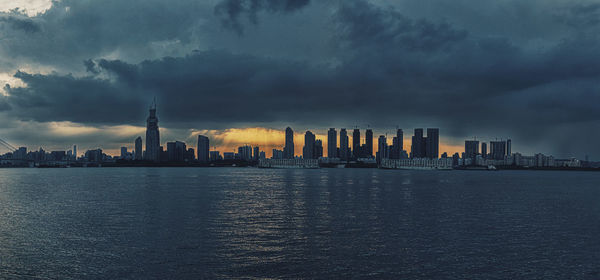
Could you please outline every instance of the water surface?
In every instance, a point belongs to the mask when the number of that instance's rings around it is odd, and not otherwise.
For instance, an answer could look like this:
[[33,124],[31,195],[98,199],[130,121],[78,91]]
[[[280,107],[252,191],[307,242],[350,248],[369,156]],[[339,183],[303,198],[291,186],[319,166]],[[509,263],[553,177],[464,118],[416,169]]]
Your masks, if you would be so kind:
[[468,279],[600,279],[600,173],[587,172],[507,171],[494,172],[454,171],[443,172],[357,169],[282,170],[245,168],[73,168],[69,169],[0,169],[0,278],[85,279],[313,278]]

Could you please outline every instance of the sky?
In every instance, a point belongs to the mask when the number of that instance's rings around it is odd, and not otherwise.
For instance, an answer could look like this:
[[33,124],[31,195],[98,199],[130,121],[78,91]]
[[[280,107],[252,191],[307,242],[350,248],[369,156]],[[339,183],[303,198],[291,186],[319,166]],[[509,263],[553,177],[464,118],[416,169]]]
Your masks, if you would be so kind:
[[300,153],[305,130],[311,130],[323,141],[329,127],[373,129],[377,138],[381,134],[393,135],[397,126],[404,129],[406,148],[414,128],[440,127],[441,152],[461,152],[465,139],[493,140],[511,138],[515,152],[526,154],[543,153],[565,158],[589,156],[600,161],[600,35],[600,4],[595,0],[487,0],[483,1],[407,0],[388,1],[380,0],[128,0],[19,0],[0,2],[0,88],[0,138],[16,146],[26,146],[31,149],[64,150],[77,143],[80,152],[97,147],[116,154],[120,146],[132,147],[135,137],[144,135],[147,110],[153,98],[157,99],[161,142],[181,140],[194,147],[198,134],[207,134],[216,148],[227,152],[242,144],[258,145],[270,155],[270,149],[283,147],[283,129],[289,125],[296,133],[296,152]]

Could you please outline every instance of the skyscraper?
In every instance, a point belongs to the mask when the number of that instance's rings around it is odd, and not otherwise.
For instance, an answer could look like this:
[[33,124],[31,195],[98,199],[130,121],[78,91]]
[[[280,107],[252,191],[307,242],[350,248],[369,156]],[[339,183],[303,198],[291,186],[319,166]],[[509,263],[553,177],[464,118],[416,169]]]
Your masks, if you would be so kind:
[[482,142],[481,145],[481,153],[483,158],[487,158],[487,144],[486,142]]
[[251,161],[252,159],[252,147],[247,145],[240,147],[238,147],[238,154],[241,160],[247,161]]
[[365,157],[373,157],[373,132],[371,129],[367,129],[365,135],[365,142],[366,146]]
[[151,107],[150,106],[149,112],[149,116],[147,119],[146,144],[146,148],[145,159],[151,161],[159,161],[160,155],[160,139],[158,123],[158,119],[156,115],[156,103],[155,101]]
[[435,159],[439,158],[439,128],[428,128],[427,130],[426,147],[426,157],[431,159]]
[[209,138],[205,136],[201,135],[198,136],[197,151],[197,157],[198,161],[202,163],[206,163],[209,162],[210,158],[210,153]]
[[75,159],[76,161],[77,159],[77,155],[78,157],[77,152],[77,145],[74,145],[73,148],[73,155]]
[[141,137],[137,137],[135,141],[135,160],[142,160],[143,158],[142,138]]
[[187,148],[185,143],[178,141],[174,141],[176,142],[169,142],[167,143],[167,147],[168,161],[175,161],[179,162],[184,161]]
[[385,136],[384,135],[380,135],[378,139],[378,150],[376,159],[378,163],[381,163],[381,159],[385,158],[389,158],[388,151],[387,140]]
[[465,143],[465,149],[464,158],[469,158],[474,160],[479,153],[479,141],[475,140],[466,140]]
[[354,129],[353,131],[352,152],[354,154],[352,154],[354,158],[359,158],[361,157],[360,146],[360,130],[358,129]]
[[295,155],[294,150],[293,130],[289,127],[287,127],[285,133],[285,144],[283,152],[284,152],[284,158],[287,159],[293,159]]
[[425,157],[425,139],[423,136],[423,129],[421,128],[417,128],[415,129],[414,130],[414,135],[412,138],[411,153],[411,157],[414,158],[421,158]]
[[318,139],[319,140],[315,140],[315,146],[313,156],[314,159],[317,159],[323,157],[323,147],[322,140]]
[[315,136],[311,131],[307,131],[305,134],[305,144],[303,150],[303,158],[306,159],[311,159],[315,158],[315,153],[314,155],[315,149]]
[[512,155],[512,151],[511,146],[512,142],[511,139],[508,139],[506,142],[506,153],[509,157],[510,156]]
[[506,152],[506,146],[507,142],[503,141],[491,141],[490,144],[490,153],[492,158],[496,160],[502,160],[505,158]]
[[253,159],[254,161],[258,161],[260,156],[260,150],[258,146],[254,146],[256,147],[253,147]]
[[347,132],[345,128],[342,128],[340,131],[340,142],[339,157],[343,160],[348,160],[349,155],[348,150],[349,140],[347,134]]
[[328,132],[328,148],[327,157],[330,158],[336,158],[338,157],[337,150],[337,133],[335,129],[336,128],[330,128]]
[[390,158],[399,159],[401,158],[401,156],[403,149],[403,130],[401,129],[397,129],[396,137],[393,138],[393,155],[390,156]]

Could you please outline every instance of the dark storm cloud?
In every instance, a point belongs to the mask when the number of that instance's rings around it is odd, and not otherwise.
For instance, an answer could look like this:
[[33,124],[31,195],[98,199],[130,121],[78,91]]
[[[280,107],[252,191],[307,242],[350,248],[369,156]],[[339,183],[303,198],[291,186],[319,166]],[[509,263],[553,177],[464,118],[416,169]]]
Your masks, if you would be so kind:
[[[194,33],[202,21],[206,3],[195,0],[162,1],[158,0],[137,0],[127,1],[113,0],[93,1],[63,0],[54,2],[51,8],[45,12],[30,18],[15,12],[4,13],[0,12],[0,25],[9,25],[13,30],[6,30],[0,37],[11,38],[0,43],[0,55],[17,58],[29,64],[51,65],[55,68],[72,70],[75,66],[81,67],[81,61],[110,54],[137,56],[151,56],[161,44],[176,42],[175,46],[189,44],[194,38]],[[15,32],[26,31],[26,36]]]
[[577,28],[587,28],[591,26],[598,26],[600,23],[600,3],[594,3],[592,4],[573,4],[568,8],[556,14],[556,17],[559,21],[567,24]]
[[240,20],[241,15],[246,15],[251,23],[256,24],[258,23],[257,14],[262,11],[270,12],[272,13],[281,12],[286,13],[295,11],[302,8],[310,3],[310,0],[224,0],[215,6],[215,14],[221,17],[222,24],[226,27],[231,28],[240,34],[243,34],[243,27],[244,23]]
[[37,23],[23,15],[18,13],[19,12],[15,11],[4,15],[0,14],[0,26],[3,24],[7,25],[11,28],[29,33],[39,32],[41,29],[38,23]]
[[10,112],[12,116],[25,120],[46,121],[66,121],[86,123],[92,122],[99,123],[108,123],[131,122],[143,115],[143,104],[135,92],[127,88],[120,87],[107,81],[89,77],[77,78],[70,75],[63,76],[54,74],[44,75],[18,72],[14,75],[28,85],[23,88],[4,88],[10,95],[7,99],[14,108]]

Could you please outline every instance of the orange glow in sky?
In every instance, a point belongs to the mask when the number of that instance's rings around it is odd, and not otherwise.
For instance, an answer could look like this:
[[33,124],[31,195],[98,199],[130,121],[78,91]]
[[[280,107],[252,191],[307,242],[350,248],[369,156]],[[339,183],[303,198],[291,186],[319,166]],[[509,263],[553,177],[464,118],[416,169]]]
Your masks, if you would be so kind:
[[[252,128],[234,128],[222,130],[204,130],[196,131],[192,133],[194,140],[197,135],[204,135],[210,138],[211,146],[211,150],[217,150],[221,152],[237,152],[237,148],[244,145],[259,146],[260,150],[265,152],[267,157],[272,157],[272,149],[283,149],[285,141],[285,131],[282,129],[276,129],[257,127]],[[447,152],[449,156],[456,152],[461,153],[465,147],[452,143],[443,142],[440,138],[440,157],[443,152]],[[299,156],[302,155],[302,149],[304,145],[304,132],[294,131],[294,138],[295,154]],[[323,141],[324,156],[327,156],[327,135],[314,132],[317,138]],[[411,144],[410,135],[405,135],[404,140],[404,148],[409,153]],[[379,134],[374,134],[374,153],[378,151],[377,143]],[[364,130],[361,130],[361,144],[365,142],[364,135]],[[349,146],[352,147],[352,142],[351,131],[349,131]],[[392,144],[392,136],[387,139],[388,146]],[[189,143],[188,146],[193,147],[196,143]],[[338,131],[338,148],[339,146],[339,128]]]

